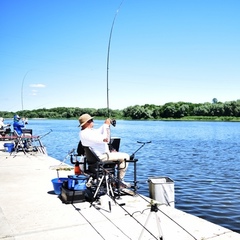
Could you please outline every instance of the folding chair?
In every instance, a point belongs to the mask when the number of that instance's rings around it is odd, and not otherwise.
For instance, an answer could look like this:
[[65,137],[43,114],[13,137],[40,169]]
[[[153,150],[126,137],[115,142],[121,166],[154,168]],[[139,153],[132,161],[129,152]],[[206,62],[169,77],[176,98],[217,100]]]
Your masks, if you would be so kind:
[[[93,163],[101,162],[104,163],[104,164],[106,168],[107,164],[106,166],[107,163],[109,167],[109,163],[116,166],[116,161],[109,161],[108,163],[104,162],[102,162],[91,149],[91,153],[87,148],[89,147],[83,147],[83,146],[80,140],[77,147],[77,153],[76,157],[82,157],[84,158],[84,162],[80,162],[80,164],[84,164],[82,168],[84,172],[89,171],[91,172],[91,170],[95,172],[96,174],[96,169],[94,170]],[[120,138],[111,138],[109,145],[109,149],[110,151],[112,150],[119,151],[120,142]],[[87,163],[88,163],[90,170],[87,169]],[[89,159],[87,162],[86,154],[88,155],[88,159]],[[97,166],[96,164],[95,167]],[[85,150],[86,148],[86,152]]]
[[[79,156],[84,156],[83,168],[83,172],[93,178],[93,182],[98,186],[102,185],[104,190],[106,193],[106,179],[104,179],[104,176],[108,175],[107,176],[109,184],[107,185],[112,185],[114,190],[115,196],[118,197],[122,195],[127,193],[132,195],[136,193],[137,189],[136,170],[136,165],[137,159],[126,160],[124,161],[134,163],[134,192],[128,189],[125,189],[124,184],[121,182],[120,177],[120,161],[112,161],[114,160],[104,161],[100,160],[99,158],[92,149],[93,148],[82,146],[81,141],[78,143],[77,154]],[[119,149],[120,141],[119,137],[118,139],[113,139],[115,140],[114,149]],[[111,145],[113,142],[112,140]],[[122,187],[123,185],[123,188],[119,188]],[[102,182],[100,181],[103,180]]]
[[120,174],[119,169],[120,161],[113,161],[111,160],[107,161],[103,161],[99,159],[99,158],[92,149],[92,148],[83,146],[84,150],[86,159],[86,173],[90,175],[92,177],[96,187],[93,199],[93,201],[95,200],[98,194],[101,194],[106,193],[114,198],[120,196]]
[[103,174],[103,170],[104,171],[113,175],[114,176],[116,175],[115,172],[118,161],[103,161],[99,159],[99,158],[94,151],[89,147],[87,147],[83,146],[86,158],[86,171],[94,176],[94,178],[98,179]]
[[15,145],[14,147],[15,153],[16,154],[20,151],[22,150],[24,153],[25,155],[26,153],[25,149],[26,147],[26,142],[24,142],[24,139],[22,137],[23,134],[20,135],[15,129],[14,131],[14,136],[16,137],[14,141]]
[[25,155],[28,152],[39,152],[45,154],[47,154],[45,148],[41,142],[40,137],[38,136],[33,136],[32,133],[32,129],[23,129],[23,133],[20,135],[18,134],[16,130],[14,130],[15,140],[15,154],[20,151],[23,151]]

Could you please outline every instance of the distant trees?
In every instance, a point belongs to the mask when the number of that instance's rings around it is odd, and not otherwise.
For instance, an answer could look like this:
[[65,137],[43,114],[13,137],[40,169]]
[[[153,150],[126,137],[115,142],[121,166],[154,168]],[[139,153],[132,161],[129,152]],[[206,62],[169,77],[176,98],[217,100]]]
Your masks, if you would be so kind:
[[[131,119],[135,120],[154,119],[179,119],[189,117],[240,117],[240,100],[235,101],[231,101],[223,103],[214,98],[211,103],[198,103],[198,104],[187,102],[170,102],[163,105],[158,105],[150,104],[130,106],[122,110],[115,110],[109,109],[110,117],[117,119]],[[26,110],[14,112],[0,111],[0,117],[8,118],[12,118],[15,113],[23,117],[34,118],[43,118],[62,119],[66,119],[77,118],[84,113],[89,113],[89,114],[98,118],[105,118],[109,117],[107,108],[103,108],[99,109],[90,108],[56,107],[58,108],[44,109],[46,108],[31,110]]]

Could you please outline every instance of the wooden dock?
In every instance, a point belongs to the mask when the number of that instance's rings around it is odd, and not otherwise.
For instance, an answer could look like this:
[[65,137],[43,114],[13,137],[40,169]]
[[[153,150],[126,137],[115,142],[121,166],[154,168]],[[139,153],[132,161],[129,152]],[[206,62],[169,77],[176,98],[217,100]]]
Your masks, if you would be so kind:
[[[240,240],[240,234],[184,212],[172,207],[161,205],[157,207],[157,211],[151,211],[150,199],[141,195],[136,194],[135,196],[125,195],[114,202],[106,196],[101,197],[99,202],[94,202],[92,205],[88,202],[68,204],[64,204],[53,191],[52,179],[57,177],[56,171],[51,169],[51,166],[58,165],[59,161],[41,153],[27,153],[19,152],[14,156],[4,151],[3,144],[0,144],[0,239],[8,240],[12,239],[21,240],[68,239],[73,240],[78,239],[87,240],[92,239],[96,240],[107,239],[112,240],[137,239],[190,240],[196,239],[199,240],[225,240],[229,239]],[[66,177],[74,173],[71,171],[59,171],[60,177]],[[109,199],[111,202],[111,208],[109,208]]]

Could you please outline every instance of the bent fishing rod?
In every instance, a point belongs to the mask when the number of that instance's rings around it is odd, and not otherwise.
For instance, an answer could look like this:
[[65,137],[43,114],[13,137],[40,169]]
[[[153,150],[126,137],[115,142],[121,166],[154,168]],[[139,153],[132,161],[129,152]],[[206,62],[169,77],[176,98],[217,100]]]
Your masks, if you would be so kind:
[[[109,66],[110,52],[111,42],[112,34],[114,26],[115,21],[121,7],[124,1],[124,0],[120,3],[120,4],[115,14],[111,27],[110,32],[108,45],[107,58],[107,104],[108,114],[108,118],[110,118],[109,100]],[[116,121],[115,124],[116,126]]]

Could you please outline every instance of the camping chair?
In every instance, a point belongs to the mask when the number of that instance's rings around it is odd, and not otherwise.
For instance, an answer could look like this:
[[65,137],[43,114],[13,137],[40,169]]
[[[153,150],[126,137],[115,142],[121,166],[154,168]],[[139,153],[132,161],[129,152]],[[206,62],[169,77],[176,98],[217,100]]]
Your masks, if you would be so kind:
[[[32,151],[36,152],[40,152],[44,154],[46,154],[46,152],[45,148],[42,144],[39,136],[33,136],[32,133],[32,129],[23,129],[23,133],[21,135],[15,130],[14,129],[15,143],[15,154],[20,151],[23,151],[25,155],[28,152],[32,152]],[[38,142],[37,143],[37,144],[34,143]]]
[[5,128],[1,128],[0,131],[0,135],[4,136],[11,133],[11,128],[9,127]]
[[97,180],[103,174],[103,170],[104,171],[113,175],[114,177],[115,175],[115,171],[117,163],[117,161],[101,161],[94,151],[89,147],[83,147],[84,149],[85,154],[86,158],[86,171],[93,175]]
[[[117,196],[121,195],[120,187],[122,184],[120,180],[120,161],[103,161],[99,159],[99,158],[91,148],[82,146],[81,142],[80,140],[77,149],[77,156],[79,156],[83,157],[84,161],[79,164],[83,164],[82,171],[83,169],[84,174],[86,174],[90,176],[99,184],[99,180],[102,176],[102,175],[106,174],[110,175],[113,181],[117,191]],[[137,185],[136,166],[136,162],[139,160],[133,158],[130,160],[126,160],[126,162],[129,162],[134,163],[134,184],[133,188],[135,193],[137,190]],[[119,150],[120,140],[120,138],[116,138],[110,143],[112,144],[114,149]]]
[[86,159],[86,173],[88,174],[94,179],[93,182],[96,182],[97,188],[98,190],[101,186],[106,192],[106,190],[108,191],[110,185],[111,189],[113,186],[118,191],[114,192],[117,193],[117,196],[120,196],[120,183],[119,179],[120,179],[119,173],[119,169],[120,161],[110,161],[112,160],[107,161],[103,161],[99,159],[99,158],[92,149],[92,148],[83,146],[84,150]]
[[102,170],[101,169],[103,168],[108,172],[114,175],[115,177],[115,172],[116,166],[118,163],[118,161],[101,161],[99,158],[92,149],[93,148],[83,146],[81,142],[80,140],[77,149],[77,156],[80,156],[84,158],[83,164],[83,172],[89,174],[98,180],[99,174]]
[[15,154],[20,151],[22,150],[24,153],[25,154],[26,154],[26,150],[25,152],[26,146],[26,142],[24,142],[24,140],[22,136],[22,133],[21,135],[19,134],[18,133],[15,129],[14,132],[15,139],[14,141],[15,145],[14,147],[15,151]]
[[9,128],[5,128],[4,130],[4,128],[0,129],[0,140],[4,140],[2,141],[8,140],[12,140],[12,136],[11,129],[9,126]]

